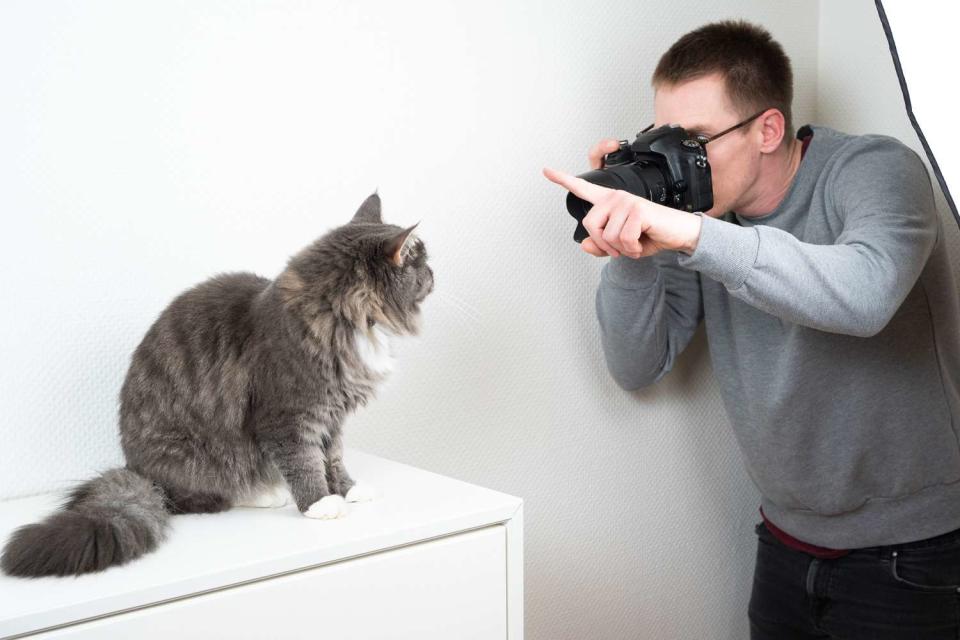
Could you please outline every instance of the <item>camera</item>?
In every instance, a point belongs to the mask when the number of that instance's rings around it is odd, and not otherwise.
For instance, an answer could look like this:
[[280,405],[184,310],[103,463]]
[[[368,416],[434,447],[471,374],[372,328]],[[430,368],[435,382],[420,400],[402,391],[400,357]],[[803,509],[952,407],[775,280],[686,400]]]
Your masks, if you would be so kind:
[[[679,125],[665,125],[655,129],[639,133],[633,142],[621,141],[619,149],[605,156],[603,168],[578,175],[578,177],[601,186],[625,191],[665,206],[690,212],[709,210],[713,205],[711,173],[704,144]],[[581,222],[593,205],[572,193],[568,193],[566,204],[569,213],[578,221],[573,240],[580,242],[590,236]]]

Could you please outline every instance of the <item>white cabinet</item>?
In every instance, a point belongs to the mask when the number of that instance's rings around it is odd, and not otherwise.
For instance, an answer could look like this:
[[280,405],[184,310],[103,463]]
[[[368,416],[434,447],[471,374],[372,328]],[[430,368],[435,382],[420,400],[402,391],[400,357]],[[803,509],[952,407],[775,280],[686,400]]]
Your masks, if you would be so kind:
[[[522,638],[522,503],[520,499],[348,449],[345,461],[355,479],[374,485],[382,495],[373,502],[348,505],[351,513],[336,521],[318,521],[302,517],[295,509],[236,509],[221,514],[176,516],[168,540],[154,553],[128,565],[80,578],[25,580],[0,577],[0,638],[29,637],[67,640],[149,638],[322,638],[352,640]],[[0,539],[5,540],[12,528],[38,519],[58,501],[54,495],[0,503]]]

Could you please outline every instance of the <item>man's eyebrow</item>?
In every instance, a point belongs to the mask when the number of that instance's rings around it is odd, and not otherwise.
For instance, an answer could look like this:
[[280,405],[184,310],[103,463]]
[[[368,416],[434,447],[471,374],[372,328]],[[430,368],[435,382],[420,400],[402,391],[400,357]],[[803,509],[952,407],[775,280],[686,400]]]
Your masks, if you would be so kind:
[[707,135],[707,131],[709,130],[709,127],[702,125],[692,125],[694,126],[684,127],[687,131],[695,132],[702,134]]

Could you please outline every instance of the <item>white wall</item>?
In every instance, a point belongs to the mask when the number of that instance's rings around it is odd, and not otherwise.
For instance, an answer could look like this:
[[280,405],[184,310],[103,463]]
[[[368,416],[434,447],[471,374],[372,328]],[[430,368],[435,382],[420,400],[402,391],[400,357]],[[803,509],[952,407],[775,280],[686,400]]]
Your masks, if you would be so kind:
[[117,395],[130,354],[151,321],[175,293],[219,271],[245,269],[273,276],[288,256],[327,228],[345,222],[365,195],[379,186],[389,221],[420,224],[437,276],[437,291],[427,304],[423,338],[400,346],[401,366],[376,402],[349,421],[348,445],[526,498],[526,628],[531,640],[575,638],[745,638],[758,496],[745,474],[713,379],[703,334],[699,333],[672,373],[656,387],[634,395],[620,391],[605,373],[592,301],[601,262],[578,251],[560,190],[538,174],[544,164],[580,171],[588,147],[603,135],[630,137],[653,117],[648,79],[661,53],[681,34],[715,18],[744,17],[766,25],[794,59],[797,123],[812,121],[816,107],[818,3],[749,0],[672,3],[626,0],[593,3],[491,0],[483,3],[299,2],[69,2],[8,1],[0,4],[0,300],[0,498],[53,489],[120,462],[115,423]]

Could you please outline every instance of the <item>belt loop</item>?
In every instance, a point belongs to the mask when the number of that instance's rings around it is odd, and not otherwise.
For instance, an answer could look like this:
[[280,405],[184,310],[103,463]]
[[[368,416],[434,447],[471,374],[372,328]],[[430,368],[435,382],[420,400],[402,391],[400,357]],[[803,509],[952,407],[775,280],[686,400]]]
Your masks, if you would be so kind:
[[816,577],[820,563],[820,559],[814,558],[809,565],[806,580],[806,591],[808,595],[813,596],[815,595],[815,585]]

